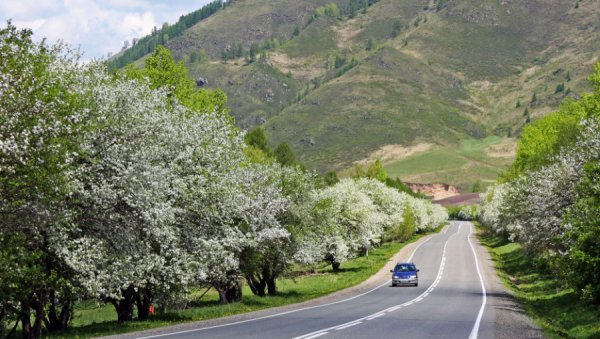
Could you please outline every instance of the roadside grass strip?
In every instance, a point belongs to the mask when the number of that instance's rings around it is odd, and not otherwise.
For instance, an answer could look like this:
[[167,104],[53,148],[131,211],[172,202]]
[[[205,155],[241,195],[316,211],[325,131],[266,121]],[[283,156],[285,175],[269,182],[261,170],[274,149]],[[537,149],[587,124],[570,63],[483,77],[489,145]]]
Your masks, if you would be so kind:
[[487,248],[497,269],[498,274],[505,286],[512,290],[517,300],[523,309],[540,327],[544,331],[544,335],[551,338],[600,338],[600,313],[598,309],[584,301],[570,288],[564,286],[544,263],[528,256],[519,244],[510,242],[502,236],[479,228],[478,236],[480,240]]
[[[419,296],[409,301],[399,305],[393,306],[383,310],[367,316],[339,325],[312,332],[301,336],[296,337],[293,339],[307,339],[314,338],[317,336],[321,336],[326,334],[333,330],[341,330],[361,323],[366,320],[367,321],[380,317],[386,314],[397,310],[401,308],[418,302],[428,295],[435,287],[442,277],[445,260],[446,250],[448,242],[454,235],[459,233],[462,223],[460,223],[457,232],[448,237],[444,245],[440,267],[436,278],[430,287]],[[408,261],[409,263],[416,252],[419,246],[427,242],[427,240],[415,248]],[[387,281],[384,285],[389,283],[391,281]],[[381,285],[376,288],[382,287]]]

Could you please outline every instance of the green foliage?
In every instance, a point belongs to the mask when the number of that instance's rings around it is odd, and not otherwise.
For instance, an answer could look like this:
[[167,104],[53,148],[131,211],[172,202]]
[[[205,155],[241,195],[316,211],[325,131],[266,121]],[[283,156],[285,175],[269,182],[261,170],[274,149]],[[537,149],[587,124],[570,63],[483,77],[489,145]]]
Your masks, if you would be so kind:
[[567,256],[563,257],[562,274],[582,297],[596,305],[600,305],[600,284],[597,283],[600,276],[600,246],[597,245],[600,238],[600,185],[598,181],[600,177],[600,162],[593,162],[585,165],[584,176],[577,186],[578,199],[565,219],[565,223],[570,225],[566,236],[570,240],[571,248]]
[[472,189],[473,192],[481,192],[483,191],[483,187],[481,181],[482,180],[477,179],[474,183]]
[[575,5],[575,8],[579,8],[580,7],[580,3],[578,0]]
[[374,40],[372,36],[370,36],[367,41],[365,49],[368,51],[370,51],[376,47]]
[[297,166],[296,156],[292,149],[287,142],[281,142],[274,150],[274,154],[275,158],[281,165],[286,166]]
[[436,11],[440,11],[450,0],[437,0],[436,9]]
[[403,25],[401,21],[397,20],[395,20],[393,25],[391,35],[392,38],[399,36],[402,31],[402,29]]
[[251,62],[255,61],[257,54],[260,53],[260,49],[258,43],[253,43],[250,48],[248,55],[250,59]]
[[420,22],[422,19],[421,17],[417,17],[413,22],[414,27],[418,27],[420,23]]
[[334,66],[336,69],[342,67],[346,62],[345,58],[343,58],[339,55],[336,55],[335,62],[334,61]]
[[570,82],[571,81],[571,77],[570,72],[571,71],[567,72],[566,78],[567,82]]
[[518,144],[517,153],[514,163],[503,175],[503,180],[511,180],[527,170],[535,170],[542,166],[550,163],[550,157],[558,153],[561,147],[570,145],[574,143],[579,133],[578,129],[580,116],[569,112],[560,111],[552,113],[543,118],[538,120],[532,125],[525,126]]
[[557,85],[555,90],[555,94],[558,93],[563,92],[565,90],[565,86],[564,83],[562,83]]
[[[176,99],[185,106],[193,110],[213,110],[217,108],[225,108],[224,112],[229,113],[226,105],[227,99],[225,93],[218,89],[213,92],[209,92],[203,89],[197,90],[195,82],[190,78],[183,62],[175,63],[169,50],[159,45],[152,55],[146,59],[146,67],[142,70],[132,65],[128,65],[123,74],[127,77],[135,79],[149,78],[151,84],[151,88],[167,87],[172,89],[170,98]],[[233,118],[229,118],[232,123]]]
[[396,188],[399,192],[403,192],[411,196],[424,199],[426,198],[426,195],[422,193],[416,193],[408,186],[401,181],[399,177],[398,177],[394,180],[388,177],[385,182],[388,187]]
[[379,159],[376,159],[376,161],[370,164],[366,174],[369,178],[378,180],[378,181],[386,183],[385,182],[388,177]]
[[518,100],[516,104],[516,108],[520,108],[521,106],[520,100]]
[[524,116],[529,116],[529,109],[527,108],[525,108],[523,115]]
[[325,174],[324,178],[325,184],[329,186],[333,186],[341,180],[339,179],[336,171],[332,170],[331,170],[326,173]]
[[154,28],[151,35],[146,36],[139,40],[136,45],[126,50],[122,55],[111,60],[108,63],[109,68],[119,69],[141,58],[145,55],[154,51],[159,45],[165,45],[169,38],[172,38],[182,34],[188,28],[194,25],[198,22],[216,13],[223,5],[222,0],[216,0],[204,6],[200,9],[180,17],[177,23],[173,25],[163,25],[162,29]]
[[292,37],[292,38],[298,36],[300,33],[300,28],[297,26],[296,26],[293,32]]
[[412,210],[408,205],[404,211],[402,217],[403,221],[397,223],[396,227],[391,227],[386,230],[384,237],[387,240],[398,240],[402,242],[406,241],[414,234],[417,227],[416,219]]
[[195,51],[191,53],[189,58],[191,63],[198,61],[199,57],[199,54]]
[[258,126],[253,129],[244,136],[244,140],[246,145],[255,147],[263,152],[267,157],[271,157],[273,154],[271,149],[268,145],[267,138],[262,127]]
[[336,73],[336,77],[340,77],[341,76],[348,71],[355,67],[359,64],[359,62],[353,58],[350,63]]
[[531,103],[533,103],[537,101],[537,96],[535,92],[534,92],[532,96]]
[[288,78],[292,78],[292,74],[290,70],[289,69],[287,73],[286,74],[287,79]]

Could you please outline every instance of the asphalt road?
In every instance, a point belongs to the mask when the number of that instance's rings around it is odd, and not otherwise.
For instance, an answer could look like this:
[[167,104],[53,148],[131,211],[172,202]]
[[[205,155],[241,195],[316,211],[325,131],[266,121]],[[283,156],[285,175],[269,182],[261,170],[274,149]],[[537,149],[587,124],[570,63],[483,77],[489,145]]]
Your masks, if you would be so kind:
[[174,338],[178,339],[199,338],[292,338],[300,339],[321,338],[491,338],[494,334],[494,308],[485,307],[487,285],[481,274],[481,259],[476,258],[474,226],[467,222],[453,222],[449,228],[419,245],[414,251],[411,259],[420,270],[418,287],[392,287],[389,281],[357,294],[348,296],[332,302],[240,321],[152,335],[138,336],[136,338]]

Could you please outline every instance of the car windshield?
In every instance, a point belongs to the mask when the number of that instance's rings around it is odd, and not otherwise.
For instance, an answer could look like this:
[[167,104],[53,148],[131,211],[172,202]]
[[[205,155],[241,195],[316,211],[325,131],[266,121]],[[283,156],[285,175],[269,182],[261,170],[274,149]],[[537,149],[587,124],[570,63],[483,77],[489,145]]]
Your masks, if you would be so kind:
[[396,272],[407,272],[416,271],[416,269],[414,265],[407,264],[405,265],[397,265],[395,269]]

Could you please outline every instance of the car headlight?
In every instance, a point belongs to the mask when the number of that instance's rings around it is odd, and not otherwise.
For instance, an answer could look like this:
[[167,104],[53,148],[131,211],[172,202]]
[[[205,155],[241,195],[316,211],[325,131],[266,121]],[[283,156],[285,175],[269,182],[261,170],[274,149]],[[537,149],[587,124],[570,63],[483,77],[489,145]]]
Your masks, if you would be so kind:
[[412,275],[412,276],[409,277],[411,278],[417,278],[417,276],[416,275]]
[[394,279],[398,279],[400,277],[395,275],[393,277]]

